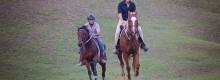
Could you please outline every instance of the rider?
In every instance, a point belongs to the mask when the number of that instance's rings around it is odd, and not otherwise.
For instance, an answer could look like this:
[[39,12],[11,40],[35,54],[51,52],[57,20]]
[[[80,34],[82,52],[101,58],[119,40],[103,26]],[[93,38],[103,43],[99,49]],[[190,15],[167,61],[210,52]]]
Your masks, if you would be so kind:
[[[95,21],[95,16],[93,14],[89,14],[87,17],[88,22],[85,24],[83,25],[87,26],[87,28],[89,31],[91,36],[93,36],[97,42],[100,48],[100,52],[101,51],[100,53],[102,58],[101,60],[101,63],[106,63],[106,61],[104,55],[105,54],[104,49],[104,44],[101,38],[100,39],[100,35],[101,33],[99,24],[96,22]],[[81,61],[78,65],[83,65]]]
[[[119,43],[119,35],[121,31],[120,27],[122,26],[125,27],[128,23],[128,11],[132,13],[130,14],[136,14],[136,8],[135,3],[129,0],[125,0],[121,1],[118,5],[118,13],[119,21],[116,29],[115,36],[115,49],[113,51],[114,54],[117,54],[118,53]],[[140,47],[141,47],[144,52],[148,51],[148,49],[143,41],[143,34],[142,30],[140,26],[138,26],[138,30],[139,34],[138,39],[141,45]]]

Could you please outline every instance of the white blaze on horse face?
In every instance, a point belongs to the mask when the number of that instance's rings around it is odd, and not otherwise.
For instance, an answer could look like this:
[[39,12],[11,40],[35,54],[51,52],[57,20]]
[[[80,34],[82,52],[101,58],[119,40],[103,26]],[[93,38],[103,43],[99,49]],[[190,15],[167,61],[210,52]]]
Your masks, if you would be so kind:
[[134,24],[135,26],[135,21],[138,19],[135,17],[131,17],[132,23],[132,31],[135,32],[135,27]]

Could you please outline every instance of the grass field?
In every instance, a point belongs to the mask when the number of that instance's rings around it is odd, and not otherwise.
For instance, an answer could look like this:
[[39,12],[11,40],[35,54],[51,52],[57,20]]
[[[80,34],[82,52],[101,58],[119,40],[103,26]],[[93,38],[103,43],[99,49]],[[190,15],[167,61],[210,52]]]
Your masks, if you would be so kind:
[[[81,67],[76,66],[79,59],[79,55],[77,51],[77,39],[76,31],[77,27],[85,23],[87,14],[92,13],[96,16],[96,20],[101,26],[102,35],[101,36],[107,47],[106,51],[108,59],[107,65],[106,80],[121,80],[121,70],[116,55],[111,54],[114,47],[114,34],[118,19],[117,16],[117,5],[121,0],[112,1],[106,0],[60,0],[56,1],[48,0],[2,0],[0,3],[0,76],[1,74],[0,80],[88,80],[87,70],[85,66]],[[149,51],[146,53],[140,51],[140,59],[141,63],[140,72],[140,80],[219,80],[220,78],[220,33],[220,17],[218,0],[213,0],[209,2],[205,0],[198,0],[194,1],[188,0],[131,0],[137,3],[138,18],[144,32],[145,42],[149,47]],[[98,66],[99,79],[101,79],[101,68]],[[134,74],[132,71],[132,79]]]

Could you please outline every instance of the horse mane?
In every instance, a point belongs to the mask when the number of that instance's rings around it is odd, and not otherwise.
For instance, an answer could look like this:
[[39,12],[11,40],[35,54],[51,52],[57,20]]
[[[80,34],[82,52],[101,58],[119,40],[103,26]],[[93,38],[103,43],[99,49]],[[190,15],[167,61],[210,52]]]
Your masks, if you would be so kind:
[[89,34],[89,30],[88,30],[86,25],[82,25],[82,26],[78,28],[78,32],[81,28],[82,29],[88,32]]
[[129,17],[134,16],[138,17],[137,16],[137,11],[133,12],[128,11],[128,15]]

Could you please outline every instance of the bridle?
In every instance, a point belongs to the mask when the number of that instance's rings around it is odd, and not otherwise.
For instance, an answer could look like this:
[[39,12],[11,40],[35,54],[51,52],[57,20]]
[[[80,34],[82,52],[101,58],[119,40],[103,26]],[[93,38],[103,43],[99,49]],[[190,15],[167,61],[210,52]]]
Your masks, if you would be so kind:
[[77,31],[84,31],[88,33],[88,36],[84,38],[84,41],[83,39],[82,43],[80,47],[82,47],[89,42],[92,38],[92,36],[90,36],[88,32],[84,29],[80,29]]
[[[138,24],[139,26],[138,22],[135,21],[139,21],[137,19],[137,17],[133,16],[131,17],[129,17],[128,22],[128,29],[126,33],[127,38],[130,40],[132,38],[128,36],[131,35],[134,36],[139,34],[138,31]],[[134,27],[137,29],[134,29],[134,31],[131,29]],[[132,19],[133,17],[133,21]],[[135,19],[135,20],[134,21],[134,19]],[[129,35],[128,34],[129,32]]]

